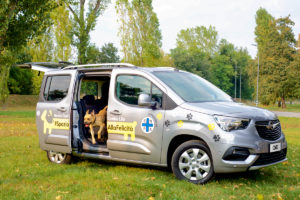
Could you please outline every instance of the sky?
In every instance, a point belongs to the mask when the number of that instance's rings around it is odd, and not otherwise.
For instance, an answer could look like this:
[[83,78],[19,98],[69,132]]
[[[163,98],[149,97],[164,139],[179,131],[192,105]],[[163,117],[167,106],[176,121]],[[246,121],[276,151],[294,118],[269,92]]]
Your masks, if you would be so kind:
[[[169,53],[171,49],[176,47],[176,39],[178,32],[182,29],[190,28],[198,26],[204,26],[208,27],[210,25],[214,26],[218,32],[219,40],[223,38],[232,43],[237,47],[242,47],[247,49],[252,58],[256,57],[257,48],[251,44],[255,44],[255,37],[254,33],[255,25],[255,12],[261,7],[266,9],[270,14],[276,18],[289,16],[295,23],[293,28],[296,40],[300,31],[300,0],[153,0],[153,8],[158,17],[160,24],[160,28],[162,35],[162,48],[165,52]],[[91,34],[91,42],[96,44],[99,47],[106,43],[111,42],[121,51],[120,41],[118,35],[118,28],[119,26],[115,9],[115,0],[112,0],[103,14],[98,19],[95,29]]]

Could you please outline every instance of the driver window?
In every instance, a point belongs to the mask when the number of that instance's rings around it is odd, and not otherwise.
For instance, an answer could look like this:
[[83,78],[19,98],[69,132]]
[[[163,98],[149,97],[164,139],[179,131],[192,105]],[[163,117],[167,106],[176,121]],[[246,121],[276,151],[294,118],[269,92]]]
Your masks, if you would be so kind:
[[138,105],[138,98],[141,93],[148,94],[153,98],[151,99],[157,102],[158,102],[160,109],[162,105],[162,98],[163,94],[161,90],[160,90],[148,80],[140,76],[134,75],[119,75],[117,78],[116,90],[116,94],[117,98],[123,102],[124,102],[131,105]]
[[162,103],[163,95],[162,91],[153,84],[152,85],[152,101],[154,101],[158,102],[159,108],[162,108]]

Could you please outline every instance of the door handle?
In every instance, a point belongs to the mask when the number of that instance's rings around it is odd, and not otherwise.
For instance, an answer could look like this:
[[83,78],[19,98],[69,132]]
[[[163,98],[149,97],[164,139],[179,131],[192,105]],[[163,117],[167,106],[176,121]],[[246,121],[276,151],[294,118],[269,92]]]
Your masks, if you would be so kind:
[[111,111],[110,113],[116,115],[121,115],[121,112],[117,110],[113,110],[115,111]]
[[63,112],[66,112],[67,109],[65,107],[61,107],[56,110]]

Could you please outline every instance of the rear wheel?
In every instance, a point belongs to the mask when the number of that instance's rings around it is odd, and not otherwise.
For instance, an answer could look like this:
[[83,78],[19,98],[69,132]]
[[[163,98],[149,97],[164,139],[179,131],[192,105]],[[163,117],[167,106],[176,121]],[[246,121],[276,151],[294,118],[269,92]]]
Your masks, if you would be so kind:
[[49,150],[51,151],[47,151],[47,156],[49,161],[57,164],[68,164],[72,162],[72,156],[69,154],[58,152],[53,151]]
[[197,184],[203,184],[207,182],[212,179],[214,175],[214,171],[213,164],[210,151],[206,144],[200,141],[196,140],[192,140],[185,142],[179,146],[178,146],[173,155],[171,163],[172,170],[175,176],[179,179],[183,180],[187,180],[190,182]]

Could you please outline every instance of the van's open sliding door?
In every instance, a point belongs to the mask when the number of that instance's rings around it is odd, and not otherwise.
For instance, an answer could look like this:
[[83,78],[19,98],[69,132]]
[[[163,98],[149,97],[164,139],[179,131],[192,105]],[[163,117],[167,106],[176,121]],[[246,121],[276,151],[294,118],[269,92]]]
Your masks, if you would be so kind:
[[71,108],[72,104],[74,87],[76,80],[76,70],[61,70],[64,66],[64,64],[56,63],[27,63],[25,64],[17,65],[17,67],[25,68],[45,72],[40,91],[39,98],[36,109],[36,121],[39,137],[39,141],[41,149],[48,151],[50,150],[63,153],[71,153],[72,149],[71,140],[71,133],[72,127],[71,114],[72,110]]

